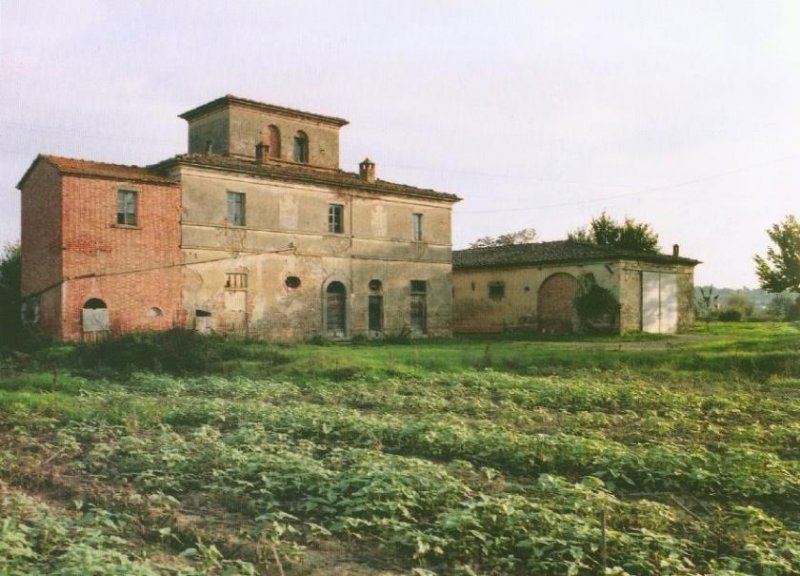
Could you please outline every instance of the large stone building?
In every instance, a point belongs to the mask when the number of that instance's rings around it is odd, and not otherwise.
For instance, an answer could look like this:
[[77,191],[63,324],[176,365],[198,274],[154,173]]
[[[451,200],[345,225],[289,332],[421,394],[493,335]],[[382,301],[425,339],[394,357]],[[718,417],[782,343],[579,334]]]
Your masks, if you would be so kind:
[[552,332],[571,332],[582,328],[575,305],[576,296],[593,284],[610,291],[618,304],[618,313],[606,319],[604,328],[619,332],[636,332],[671,333],[689,329],[693,321],[693,271],[698,261],[679,256],[677,245],[672,255],[631,252],[571,241],[558,241],[461,250],[453,252],[454,316],[454,330],[460,332],[493,332],[518,329]]
[[225,95],[181,115],[189,124],[189,152],[144,168],[39,155],[18,185],[22,196],[22,242],[24,317],[43,332],[65,340],[93,339],[115,333],[180,326],[206,332],[233,333],[284,341],[301,340],[317,334],[337,338],[365,335],[399,334],[445,336],[451,333],[452,303],[451,252],[451,210],[457,196],[378,180],[374,163],[364,160],[355,174],[339,168],[339,130],[347,121]]

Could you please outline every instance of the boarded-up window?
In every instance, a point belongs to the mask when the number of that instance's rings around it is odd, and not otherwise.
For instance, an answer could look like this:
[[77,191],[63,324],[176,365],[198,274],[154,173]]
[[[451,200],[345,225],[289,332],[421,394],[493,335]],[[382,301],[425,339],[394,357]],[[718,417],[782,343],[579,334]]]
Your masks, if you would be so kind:
[[651,272],[642,272],[642,331],[650,333],[676,333],[678,326],[678,298],[677,275],[673,273]]
[[423,214],[419,213],[413,213],[412,216],[412,236],[414,241],[423,241]]
[[110,330],[110,325],[109,312],[104,301],[96,298],[92,298],[85,303],[82,310],[82,324],[84,332],[102,332]]
[[418,335],[427,333],[427,283],[423,280],[411,280],[410,310],[410,329],[412,333]]
[[278,127],[274,125],[270,125],[268,128],[269,148],[269,156],[273,158],[280,158],[281,152],[281,146],[280,131]]
[[336,337],[344,337],[346,333],[346,290],[342,282],[334,281],[327,287],[325,297],[326,329],[329,336]]
[[383,297],[380,295],[370,295],[368,303],[368,320],[369,330],[372,332],[381,332],[383,329]]

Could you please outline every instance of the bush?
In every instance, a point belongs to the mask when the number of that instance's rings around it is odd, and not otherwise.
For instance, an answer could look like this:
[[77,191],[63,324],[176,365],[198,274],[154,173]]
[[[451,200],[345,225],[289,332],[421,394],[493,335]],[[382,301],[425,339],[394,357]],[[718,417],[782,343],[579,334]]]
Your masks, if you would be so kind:
[[616,324],[620,306],[615,296],[611,291],[596,284],[593,280],[585,281],[581,294],[576,297],[574,303],[577,312],[583,329],[605,331],[613,331]]
[[720,311],[718,317],[718,321],[729,322],[738,322],[742,320],[742,312],[737,309],[730,308]]
[[201,373],[209,371],[218,366],[225,360],[241,358],[244,353],[241,341],[230,341],[219,336],[203,335],[191,330],[181,329],[174,329],[164,332],[140,333],[130,334],[93,344],[83,344],[78,349],[78,361],[81,366],[91,369],[107,369],[126,372],[141,370],[179,374]]

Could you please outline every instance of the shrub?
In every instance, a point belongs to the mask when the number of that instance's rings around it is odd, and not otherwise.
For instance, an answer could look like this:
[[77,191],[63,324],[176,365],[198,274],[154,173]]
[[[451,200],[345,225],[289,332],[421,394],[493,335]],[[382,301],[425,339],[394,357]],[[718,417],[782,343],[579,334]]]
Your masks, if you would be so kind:
[[141,370],[161,371],[178,374],[201,373],[209,371],[220,364],[223,360],[240,358],[245,351],[240,341],[233,342],[219,336],[201,335],[194,331],[182,329],[175,329],[163,332],[141,333],[130,334],[93,344],[80,345],[77,352],[79,364],[86,368],[95,369],[107,369],[126,372]]
[[616,325],[620,306],[618,300],[611,291],[598,285],[594,280],[585,281],[582,291],[575,299],[574,304],[583,329],[606,331],[612,331]]
[[742,313],[740,310],[732,308],[721,310],[718,316],[718,321],[729,322],[738,322],[742,320]]

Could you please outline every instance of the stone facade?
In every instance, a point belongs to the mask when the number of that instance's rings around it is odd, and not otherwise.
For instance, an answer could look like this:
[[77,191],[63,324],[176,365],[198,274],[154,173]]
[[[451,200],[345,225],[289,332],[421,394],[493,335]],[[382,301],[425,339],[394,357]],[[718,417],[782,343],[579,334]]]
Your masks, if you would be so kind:
[[[457,196],[377,180],[374,162],[364,161],[359,174],[340,171],[338,131],[347,121],[226,96],[181,115],[189,122],[189,152],[145,169],[51,157],[38,157],[20,183],[23,209],[23,292],[30,321],[44,332],[66,340],[90,339],[102,334],[181,326],[205,332],[229,333],[282,341],[304,340],[316,334],[337,338],[402,334],[450,336],[452,311],[451,210]],[[135,203],[136,224],[117,223],[126,219],[124,199]]]
[[[588,280],[610,291],[621,306],[618,318],[609,320],[608,328],[621,333],[645,331],[670,332],[688,330],[693,324],[693,270],[698,261],[676,256],[626,253],[573,242],[552,242],[545,243],[456,251],[453,256],[454,326],[455,332],[497,332],[507,330],[529,330],[553,332],[578,331],[580,324],[574,305],[575,298]],[[661,298],[643,285],[643,278],[651,282],[664,278],[664,286],[676,288]]]

